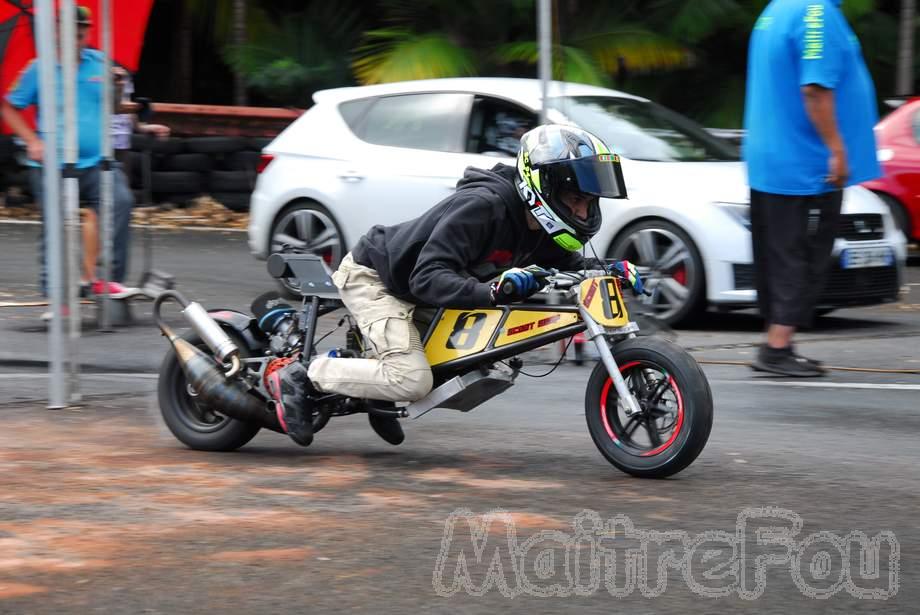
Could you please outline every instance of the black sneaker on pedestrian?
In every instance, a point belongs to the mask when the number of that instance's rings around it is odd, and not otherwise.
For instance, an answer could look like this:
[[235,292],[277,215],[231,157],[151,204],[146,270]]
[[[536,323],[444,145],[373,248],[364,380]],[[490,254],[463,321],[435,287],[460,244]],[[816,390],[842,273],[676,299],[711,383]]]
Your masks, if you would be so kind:
[[310,396],[311,392],[315,391],[309,380],[306,367],[299,361],[294,361],[269,374],[266,378],[267,387],[271,396],[274,401],[279,422],[285,431],[293,441],[302,446],[307,446],[312,443],[313,437],[312,407],[313,401]]
[[386,417],[369,413],[369,423],[377,435],[390,444],[395,446],[400,444],[404,441],[405,437],[404,433],[398,419],[391,417]]
[[779,349],[771,348],[765,344],[760,347],[756,358],[750,366],[756,371],[766,372],[791,377],[816,377],[825,375],[826,371],[809,360],[794,353],[791,347]]
[[806,361],[812,365],[823,373],[827,373],[829,370],[824,367],[824,363],[822,361],[802,356],[796,350],[794,345],[790,345],[790,349],[795,357],[802,360]]

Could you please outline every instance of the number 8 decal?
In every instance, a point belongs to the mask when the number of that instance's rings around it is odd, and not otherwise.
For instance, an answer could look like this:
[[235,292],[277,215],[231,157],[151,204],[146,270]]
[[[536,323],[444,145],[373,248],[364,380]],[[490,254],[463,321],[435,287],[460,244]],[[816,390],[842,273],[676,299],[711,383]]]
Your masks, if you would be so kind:
[[477,340],[487,319],[487,314],[480,312],[461,312],[457,318],[456,322],[447,342],[446,347],[453,350],[466,350],[474,347]]

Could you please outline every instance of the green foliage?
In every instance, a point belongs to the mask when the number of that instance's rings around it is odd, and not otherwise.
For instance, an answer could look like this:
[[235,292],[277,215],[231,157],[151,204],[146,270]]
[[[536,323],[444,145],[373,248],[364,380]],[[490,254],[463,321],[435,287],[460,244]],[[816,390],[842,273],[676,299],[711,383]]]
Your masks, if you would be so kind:
[[253,18],[247,33],[247,43],[238,46],[230,44],[224,48],[224,56],[231,68],[244,76],[248,85],[259,90],[282,105],[309,106],[312,92],[320,88],[341,86],[351,82],[349,51],[357,42],[362,29],[361,14],[346,3],[329,4],[316,2],[300,13],[286,15],[279,23],[271,20],[259,9],[251,9]]
[[367,32],[365,38],[365,43],[357,50],[358,56],[352,64],[355,74],[361,83],[368,84],[407,80],[475,75],[476,71],[472,54],[451,41],[446,36],[434,33],[418,34],[404,28],[394,27]]

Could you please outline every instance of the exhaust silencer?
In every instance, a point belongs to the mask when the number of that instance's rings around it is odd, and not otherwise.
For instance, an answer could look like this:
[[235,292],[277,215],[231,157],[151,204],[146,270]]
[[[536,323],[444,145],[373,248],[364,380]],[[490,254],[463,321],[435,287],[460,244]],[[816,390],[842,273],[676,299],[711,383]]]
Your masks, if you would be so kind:
[[196,302],[190,302],[178,291],[170,290],[160,294],[155,301],[153,312],[156,323],[174,346],[177,336],[162,320],[160,316],[160,308],[164,300],[171,298],[176,300],[183,308],[181,312],[195,331],[213,352],[216,359],[221,363],[230,363],[232,367],[224,374],[228,378],[240,371],[239,349],[236,345],[224,331],[208,314],[202,305]]
[[206,406],[229,417],[249,423],[253,423],[280,433],[285,433],[278,420],[276,413],[269,408],[268,404],[250,393],[247,387],[240,379],[226,378],[220,371],[214,361],[201,350],[182,338],[169,339],[175,350],[177,357],[189,383],[198,395],[198,399]]

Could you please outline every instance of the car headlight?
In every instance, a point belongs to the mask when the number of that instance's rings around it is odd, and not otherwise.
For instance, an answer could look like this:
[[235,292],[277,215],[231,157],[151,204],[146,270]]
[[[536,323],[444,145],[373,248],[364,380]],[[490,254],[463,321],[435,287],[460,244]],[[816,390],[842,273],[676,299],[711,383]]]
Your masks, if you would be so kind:
[[716,202],[715,204],[744,227],[749,230],[751,229],[750,210],[750,203],[722,202]]

